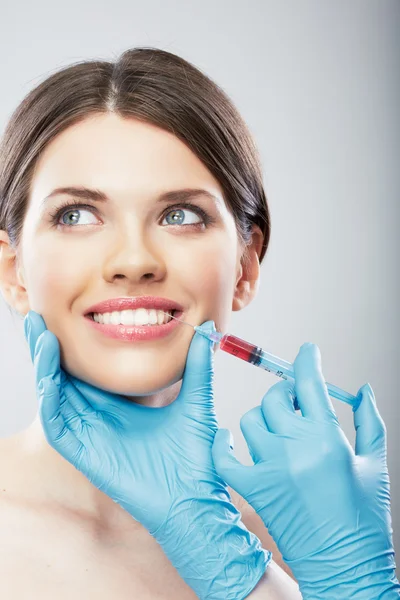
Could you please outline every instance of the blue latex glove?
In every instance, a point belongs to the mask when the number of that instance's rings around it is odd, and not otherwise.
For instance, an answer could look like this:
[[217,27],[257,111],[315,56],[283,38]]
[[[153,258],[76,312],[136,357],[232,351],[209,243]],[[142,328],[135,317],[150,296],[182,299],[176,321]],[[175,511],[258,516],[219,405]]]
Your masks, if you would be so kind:
[[[271,558],[271,553],[263,549],[257,537],[246,529],[240,519],[240,513],[231,502],[227,487],[215,471],[211,453],[214,436],[218,426],[213,403],[213,353],[210,341],[196,333],[191,341],[180,392],[176,400],[165,407],[153,408],[134,403],[118,395],[102,390],[74,377],[61,368],[58,338],[46,326],[43,318],[37,312],[29,311],[24,320],[24,328],[35,370],[39,401],[39,415],[47,441],[54,449],[87,477],[90,482],[109,496],[149,530],[182,577],[201,599],[245,599],[262,576]],[[213,322],[209,321],[203,325],[215,331]]]
[[[320,350],[315,344],[304,344],[294,362],[295,384],[283,381],[271,387],[263,398],[261,405],[250,410],[241,418],[241,428],[254,463],[252,467],[240,464],[228,447],[229,430],[220,429],[214,438],[213,457],[216,470],[226,482],[249,502],[261,517],[298,582],[304,600],[348,599],[357,600],[399,599],[400,587],[396,578],[390,507],[389,478],[386,457],[386,432],[384,423],[377,409],[371,388],[366,384],[359,391],[361,401],[354,413],[354,422],[357,433],[354,452],[340,426],[330,399],[322,372]],[[294,404],[296,396],[302,414],[295,413]]]

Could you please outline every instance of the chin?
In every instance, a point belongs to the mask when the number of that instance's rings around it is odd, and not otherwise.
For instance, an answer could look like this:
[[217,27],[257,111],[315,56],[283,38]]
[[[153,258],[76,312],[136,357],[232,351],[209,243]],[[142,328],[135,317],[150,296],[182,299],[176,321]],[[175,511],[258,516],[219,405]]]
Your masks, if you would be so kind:
[[182,373],[178,374],[171,379],[171,377],[164,379],[158,377],[154,382],[154,373],[146,378],[142,375],[139,380],[130,378],[120,377],[113,380],[96,378],[73,375],[76,377],[104,391],[123,396],[127,399],[135,400],[135,397],[141,397],[152,396],[170,388],[178,382],[182,380]]

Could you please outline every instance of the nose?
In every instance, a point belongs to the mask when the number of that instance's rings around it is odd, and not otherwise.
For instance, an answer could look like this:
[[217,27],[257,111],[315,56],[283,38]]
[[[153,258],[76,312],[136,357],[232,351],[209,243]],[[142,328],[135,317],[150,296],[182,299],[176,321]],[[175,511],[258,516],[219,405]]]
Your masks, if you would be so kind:
[[111,283],[117,279],[125,279],[134,284],[138,284],[144,281],[153,280],[160,280],[165,276],[166,266],[164,258],[165,253],[160,243],[155,241],[149,233],[140,228],[137,224],[133,226],[126,222],[122,232],[120,228],[115,233],[115,242],[109,247],[104,261],[103,272],[103,276],[105,280]]

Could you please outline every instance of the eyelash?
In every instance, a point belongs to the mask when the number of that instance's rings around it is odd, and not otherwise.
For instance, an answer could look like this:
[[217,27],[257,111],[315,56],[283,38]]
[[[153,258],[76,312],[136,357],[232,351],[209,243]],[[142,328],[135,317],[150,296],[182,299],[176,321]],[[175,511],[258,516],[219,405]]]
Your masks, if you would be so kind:
[[[97,210],[93,205],[83,204],[78,201],[69,201],[71,200],[65,202],[52,213],[50,213],[50,220],[52,225],[55,226],[59,225],[63,228],[75,228],[75,227],[58,222],[61,216],[69,210],[66,209],[82,209]],[[191,210],[203,219],[203,223],[198,223],[186,225],[185,227],[197,227],[204,224],[206,227],[215,222],[216,220],[203,209],[189,202],[184,202],[176,205],[170,206],[164,211],[163,216],[174,210],[182,208],[186,208]]]

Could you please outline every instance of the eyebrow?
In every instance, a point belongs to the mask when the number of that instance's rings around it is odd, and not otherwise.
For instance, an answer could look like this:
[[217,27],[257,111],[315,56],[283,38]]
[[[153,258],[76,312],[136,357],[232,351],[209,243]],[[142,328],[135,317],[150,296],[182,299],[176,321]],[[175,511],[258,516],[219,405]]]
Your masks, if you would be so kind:
[[[43,200],[41,204],[42,207],[49,200],[60,194],[68,195],[87,200],[91,200],[95,202],[109,202],[110,200],[106,194],[100,190],[81,186],[77,187],[71,186],[66,187],[59,187],[55,189],[47,196]],[[159,195],[157,199],[157,203],[179,202],[183,202],[200,196],[204,196],[210,199],[218,205],[220,202],[219,198],[205,189],[197,188],[183,188],[185,189],[170,190]]]

